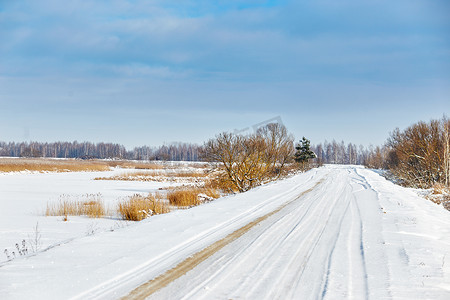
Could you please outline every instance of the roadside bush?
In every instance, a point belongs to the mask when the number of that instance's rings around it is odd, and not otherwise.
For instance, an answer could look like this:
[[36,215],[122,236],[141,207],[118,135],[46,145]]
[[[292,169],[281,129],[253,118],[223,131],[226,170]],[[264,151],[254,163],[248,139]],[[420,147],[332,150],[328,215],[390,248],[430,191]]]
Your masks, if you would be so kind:
[[176,206],[180,208],[186,208],[202,204],[204,202],[210,201],[218,198],[221,196],[218,190],[210,185],[207,185],[203,187],[192,187],[174,188],[168,191],[167,196],[168,201],[171,205]]
[[210,188],[214,190],[219,190],[225,193],[234,193],[238,192],[238,190],[229,177],[225,172],[219,172],[210,177],[212,178],[205,183],[205,188]]
[[179,207],[189,207],[199,205],[201,202],[198,197],[199,191],[198,189],[182,189],[184,190],[179,190],[169,191],[167,195],[167,199],[168,199],[170,204]]
[[211,188],[205,188],[207,187],[203,188],[200,191],[206,195],[207,196],[211,198],[217,199],[218,198],[221,196],[217,189]]
[[122,219],[132,221],[140,221],[144,219],[153,215],[162,214],[170,212],[170,209],[166,202],[162,198],[159,194],[144,196],[142,195],[136,194],[132,196],[125,199],[118,204],[118,212],[122,218]]
[[[209,161],[221,163],[224,172],[228,178],[227,181],[234,186],[233,190],[244,192],[256,186],[268,181],[280,178],[284,173],[284,169],[288,163],[293,160],[294,148],[293,137],[289,134],[284,126],[276,123],[272,123],[260,128],[255,134],[243,135],[228,133],[222,133],[205,143],[202,152],[203,158]],[[223,178],[220,178],[223,184]]]
[[391,135],[388,141],[384,165],[388,168],[407,185],[419,188],[429,188],[435,184],[440,183],[449,186],[450,166],[450,154],[449,135],[450,121],[444,117],[442,120],[433,120],[428,123],[423,122],[419,122],[402,131],[397,128]]

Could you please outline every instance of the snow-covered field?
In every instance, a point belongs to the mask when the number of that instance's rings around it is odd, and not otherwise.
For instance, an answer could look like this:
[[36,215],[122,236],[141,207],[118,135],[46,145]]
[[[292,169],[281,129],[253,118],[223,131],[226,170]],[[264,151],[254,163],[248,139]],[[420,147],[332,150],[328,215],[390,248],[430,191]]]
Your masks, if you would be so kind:
[[0,173],[0,264],[8,259],[3,250],[8,249],[11,258],[13,250],[17,253],[15,245],[25,239],[28,245],[35,234],[35,227],[38,223],[38,230],[41,236],[40,247],[42,249],[80,237],[97,232],[115,229],[127,226],[127,222],[121,220],[115,216],[95,219],[86,217],[69,216],[69,220],[65,223],[62,217],[45,217],[45,211],[48,203],[58,203],[59,199],[76,200],[86,200],[91,195],[100,195],[106,207],[114,208],[120,199],[137,193],[144,194],[157,191],[162,188],[178,184],[173,182],[150,182],[126,181],[93,180],[97,177],[108,177],[125,173],[146,172],[142,170],[124,169],[117,168],[111,171],[103,172],[35,173],[31,172],[11,173]]
[[[418,196],[412,191],[395,185],[370,170],[354,166],[324,166],[282,181],[259,187],[246,193],[225,197],[192,209],[175,211],[110,231],[98,230],[94,235],[88,235],[80,228],[90,224],[80,217],[64,222],[55,218],[45,218],[37,214],[47,201],[69,191],[81,193],[102,193],[106,201],[115,201],[117,197],[136,192],[148,192],[158,187],[146,182],[85,181],[87,174],[8,174],[0,177],[0,244],[8,246],[27,236],[37,220],[42,228],[42,239],[52,237],[53,241],[68,233],[67,242],[30,256],[0,263],[0,294],[2,299],[112,299],[127,295],[135,288],[142,295],[157,299],[318,299],[450,299],[450,213],[439,206]],[[147,286],[137,288],[171,269],[176,273],[179,263],[217,241],[226,241],[230,234],[262,216],[262,218],[240,236],[202,258],[183,276],[176,276],[150,296]],[[114,225],[117,220],[101,220],[103,228]],[[63,226],[74,226],[64,231]]]

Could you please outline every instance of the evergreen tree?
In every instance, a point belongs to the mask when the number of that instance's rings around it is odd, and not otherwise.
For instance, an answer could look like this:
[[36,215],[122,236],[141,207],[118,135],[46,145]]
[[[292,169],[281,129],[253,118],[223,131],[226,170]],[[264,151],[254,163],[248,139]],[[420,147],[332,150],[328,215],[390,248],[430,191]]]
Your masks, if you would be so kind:
[[294,158],[296,162],[301,164],[303,170],[304,168],[305,170],[305,165],[308,163],[309,159],[315,158],[317,157],[315,153],[311,150],[310,149],[310,141],[304,137],[303,137],[299,144],[295,147],[297,151],[296,152],[294,156]]

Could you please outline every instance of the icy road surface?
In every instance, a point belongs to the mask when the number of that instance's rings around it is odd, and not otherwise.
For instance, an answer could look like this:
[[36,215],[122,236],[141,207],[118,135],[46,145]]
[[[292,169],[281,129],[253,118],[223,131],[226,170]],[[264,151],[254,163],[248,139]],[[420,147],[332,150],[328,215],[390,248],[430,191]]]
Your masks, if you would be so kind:
[[203,206],[155,217],[115,231],[84,237],[26,258],[17,259],[0,265],[0,296],[7,299],[108,299],[121,297],[161,299],[450,299],[450,213],[441,207],[419,197],[413,192],[390,183],[372,171],[353,166],[325,166],[280,182],[265,185],[246,193],[224,198]]

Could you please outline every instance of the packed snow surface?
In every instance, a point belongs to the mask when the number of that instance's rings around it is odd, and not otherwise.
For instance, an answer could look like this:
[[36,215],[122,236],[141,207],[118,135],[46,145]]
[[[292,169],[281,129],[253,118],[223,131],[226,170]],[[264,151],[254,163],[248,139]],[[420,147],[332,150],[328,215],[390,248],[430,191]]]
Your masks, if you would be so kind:
[[[265,185],[245,193],[226,197],[188,210],[179,210],[108,231],[78,237],[58,246],[47,248],[36,254],[0,263],[0,294],[3,299],[113,299],[128,295],[132,290],[173,268],[189,257],[262,216],[268,216],[241,236],[209,256],[185,274],[149,296],[149,299],[397,299],[450,299],[450,213],[439,206],[416,195],[413,191],[397,186],[370,170],[355,166],[324,166],[279,182]],[[8,214],[2,211],[2,217]]]

